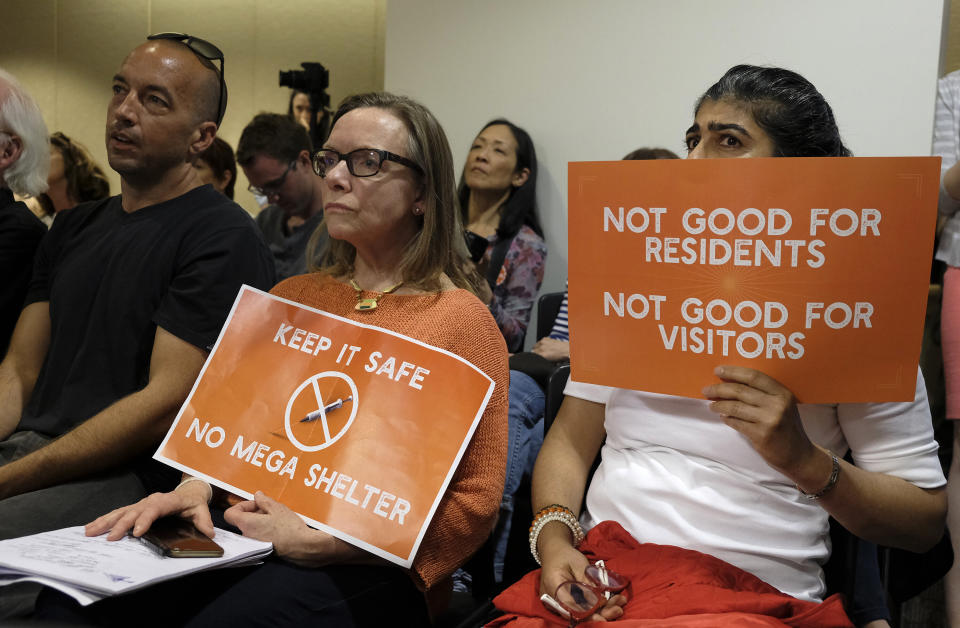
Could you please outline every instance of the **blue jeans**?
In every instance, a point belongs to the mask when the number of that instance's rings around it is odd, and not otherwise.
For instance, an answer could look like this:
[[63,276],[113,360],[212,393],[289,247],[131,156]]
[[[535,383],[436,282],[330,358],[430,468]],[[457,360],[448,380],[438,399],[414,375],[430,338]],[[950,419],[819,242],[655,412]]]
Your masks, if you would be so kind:
[[888,622],[892,621],[886,602],[884,586],[882,582],[878,561],[878,547],[872,543],[859,538],[851,539],[856,547],[856,561],[854,585],[854,590],[849,595],[849,606],[848,613],[852,622],[857,626],[873,621],[883,619]]
[[543,391],[534,379],[522,372],[510,370],[508,426],[508,453],[505,483],[497,526],[494,532],[495,543],[494,564],[496,582],[501,582],[508,537],[510,532],[515,496],[524,477],[532,473],[533,466],[543,441],[543,418],[545,395]]

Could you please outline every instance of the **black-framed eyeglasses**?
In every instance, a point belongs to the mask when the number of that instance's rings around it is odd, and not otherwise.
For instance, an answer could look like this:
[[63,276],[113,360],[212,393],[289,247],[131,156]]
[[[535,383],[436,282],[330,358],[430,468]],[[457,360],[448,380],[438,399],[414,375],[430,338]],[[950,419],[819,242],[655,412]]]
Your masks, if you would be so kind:
[[321,177],[325,177],[328,171],[332,170],[341,160],[345,161],[350,174],[357,177],[368,177],[377,174],[385,160],[393,161],[410,168],[419,173],[424,174],[422,168],[412,160],[382,149],[360,148],[345,154],[331,149],[322,149],[316,152],[313,157],[313,168],[315,173]]
[[149,40],[171,40],[180,42],[189,47],[192,52],[201,58],[213,62],[218,60],[220,65],[218,75],[219,85],[216,123],[218,127],[222,121],[225,111],[225,104],[224,100],[226,89],[224,74],[224,55],[218,47],[206,40],[183,33],[167,32],[147,36]]
[[293,160],[288,165],[281,176],[275,180],[262,186],[248,185],[248,191],[256,195],[263,196],[268,198],[275,195],[283,185],[288,174],[296,166],[297,160]]

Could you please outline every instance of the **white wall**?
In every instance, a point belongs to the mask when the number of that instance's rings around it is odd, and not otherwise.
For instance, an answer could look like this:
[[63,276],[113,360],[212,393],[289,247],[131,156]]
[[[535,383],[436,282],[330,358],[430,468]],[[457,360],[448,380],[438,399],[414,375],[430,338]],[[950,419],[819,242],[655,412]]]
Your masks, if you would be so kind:
[[538,198],[549,249],[545,290],[562,290],[566,275],[567,253],[566,162],[617,159],[638,146],[662,146],[682,155],[684,130],[691,124],[694,100],[730,66],[740,63],[780,65],[798,71],[814,83],[833,106],[845,141],[858,156],[929,155],[944,6],[942,0],[620,0],[389,0],[387,9],[385,88],[418,98],[435,113],[447,131],[459,169],[475,134],[488,119],[503,115],[529,131],[536,145],[540,167]]

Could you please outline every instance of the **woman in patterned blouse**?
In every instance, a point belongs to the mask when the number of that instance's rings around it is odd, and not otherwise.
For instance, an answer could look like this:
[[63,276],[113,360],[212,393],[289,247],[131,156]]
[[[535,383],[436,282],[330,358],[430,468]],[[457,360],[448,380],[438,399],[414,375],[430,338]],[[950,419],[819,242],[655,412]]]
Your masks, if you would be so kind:
[[[537,163],[532,141],[526,132],[505,119],[496,119],[485,125],[471,145],[458,189],[463,221],[469,230],[487,239],[489,243],[486,252],[478,264],[480,272],[487,277],[490,292],[480,295],[487,303],[505,338],[509,350],[513,353],[522,349],[532,307],[543,277],[546,248],[536,211],[535,195]],[[507,247],[505,256],[501,247]]]

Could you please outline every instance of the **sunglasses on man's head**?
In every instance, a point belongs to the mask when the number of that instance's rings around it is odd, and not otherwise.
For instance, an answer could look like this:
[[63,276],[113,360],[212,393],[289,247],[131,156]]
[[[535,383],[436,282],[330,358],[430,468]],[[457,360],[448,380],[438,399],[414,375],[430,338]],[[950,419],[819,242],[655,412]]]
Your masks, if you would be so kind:
[[191,51],[199,57],[211,62],[218,61],[220,65],[218,75],[219,85],[216,123],[219,127],[225,112],[223,99],[225,91],[224,68],[224,55],[218,47],[206,40],[183,33],[168,32],[149,35],[147,40],[171,40],[180,42],[189,47]]

